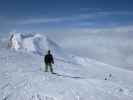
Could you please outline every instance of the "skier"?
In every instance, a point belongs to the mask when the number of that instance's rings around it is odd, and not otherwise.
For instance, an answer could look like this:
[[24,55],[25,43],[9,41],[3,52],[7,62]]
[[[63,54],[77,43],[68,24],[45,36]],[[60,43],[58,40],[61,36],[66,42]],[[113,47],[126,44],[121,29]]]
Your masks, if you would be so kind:
[[45,72],[48,72],[48,67],[49,67],[52,74],[54,74],[52,66],[53,63],[54,65],[54,60],[50,50],[48,50],[48,54],[46,54],[44,58],[45,66]]

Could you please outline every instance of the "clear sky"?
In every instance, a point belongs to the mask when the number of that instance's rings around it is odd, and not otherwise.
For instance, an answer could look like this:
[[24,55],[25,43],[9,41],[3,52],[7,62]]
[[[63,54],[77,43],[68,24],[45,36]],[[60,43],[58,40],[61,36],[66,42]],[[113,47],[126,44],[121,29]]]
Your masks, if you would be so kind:
[[11,31],[15,30],[21,32],[40,32],[50,34],[56,36],[58,33],[58,36],[64,36],[68,31],[68,33],[77,32],[82,33],[82,30],[97,28],[101,28],[103,29],[115,27],[127,27],[132,28],[133,22],[133,0],[0,0],[0,34],[2,35]]

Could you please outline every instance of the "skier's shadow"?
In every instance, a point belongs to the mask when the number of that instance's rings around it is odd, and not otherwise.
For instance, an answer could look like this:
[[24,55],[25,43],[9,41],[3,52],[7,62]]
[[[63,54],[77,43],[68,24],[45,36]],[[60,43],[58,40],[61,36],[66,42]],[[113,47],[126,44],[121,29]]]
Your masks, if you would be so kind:
[[58,76],[60,76],[68,78],[73,78],[78,79],[82,79],[82,77],[75,76],[65,75],[57,73],[52,73]]

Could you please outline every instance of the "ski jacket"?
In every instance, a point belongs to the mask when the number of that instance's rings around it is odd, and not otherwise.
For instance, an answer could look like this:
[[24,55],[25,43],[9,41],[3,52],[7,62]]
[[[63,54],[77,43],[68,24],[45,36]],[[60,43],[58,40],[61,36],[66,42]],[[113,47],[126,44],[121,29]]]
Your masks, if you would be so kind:
[[45,55],[44,61],[46,64],[51,63],[55,64],[54,63],[53,56],[50,54],[46,54],[48,55]]

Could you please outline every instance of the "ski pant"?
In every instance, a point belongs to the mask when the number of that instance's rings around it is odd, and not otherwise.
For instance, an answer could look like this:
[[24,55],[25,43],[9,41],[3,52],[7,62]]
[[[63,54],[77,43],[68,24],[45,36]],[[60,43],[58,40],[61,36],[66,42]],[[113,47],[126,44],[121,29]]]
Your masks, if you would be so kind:
[[49,67],[50,69],[50,70],[53,74],[53,70],[52,65],[51,63],[45,63],[45,72],[49,71],[48,70]]

